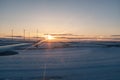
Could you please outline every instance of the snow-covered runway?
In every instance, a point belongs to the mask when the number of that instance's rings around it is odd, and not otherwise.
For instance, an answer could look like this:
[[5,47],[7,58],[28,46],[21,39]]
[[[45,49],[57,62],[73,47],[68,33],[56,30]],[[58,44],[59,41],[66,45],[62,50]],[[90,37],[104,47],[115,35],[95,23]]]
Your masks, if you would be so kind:
[[0,80],[45,80],[43,79],[48,80],[120,80],[120,48],[114,47],[109,48],[101,47],[82,47],[80,48],[65,48],[53,49],[35,50],[18,50],[19,54],[18,55],[6,56],[1,56],[0,59]]

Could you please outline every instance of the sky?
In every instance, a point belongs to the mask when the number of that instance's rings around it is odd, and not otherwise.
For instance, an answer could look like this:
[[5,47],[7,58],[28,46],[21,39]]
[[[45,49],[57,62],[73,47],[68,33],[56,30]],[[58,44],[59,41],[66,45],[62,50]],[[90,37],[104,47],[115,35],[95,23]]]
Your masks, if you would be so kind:
[[89,35],[120,35],[120,0],[0,0],[0,35],[11,35],[11,29],[13,29],[13,33],[16,35],[23,35],[23,31],[24,29],[26,30],[26,34],[31,34],[32,36],[36,35],[36,31],[38,28],[39,34],[68,34]]

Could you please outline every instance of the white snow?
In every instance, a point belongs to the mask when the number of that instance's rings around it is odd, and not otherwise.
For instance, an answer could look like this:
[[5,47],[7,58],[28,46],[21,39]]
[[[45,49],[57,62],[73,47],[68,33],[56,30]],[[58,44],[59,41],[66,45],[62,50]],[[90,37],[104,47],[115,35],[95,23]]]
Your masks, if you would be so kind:
[[[79,47],[63,48],[49,49],[31,50],[15,50],[19,52],[19,54],[18,55],[6,56],[1,56],[0,59],[0,80],[43,80],[43,74],[45,74],[45,80],[120,80],[120,47],[104,47],[102,44],[98,45],[91,43],[87,43],[82,46],[81,47],[82,42],[81,44],[79,43],[80,46]],[[113,44],[115,43],[110,43]],[[86,45],[88,44],[89,46]],[[93,46],[95,47],[90,47]]]

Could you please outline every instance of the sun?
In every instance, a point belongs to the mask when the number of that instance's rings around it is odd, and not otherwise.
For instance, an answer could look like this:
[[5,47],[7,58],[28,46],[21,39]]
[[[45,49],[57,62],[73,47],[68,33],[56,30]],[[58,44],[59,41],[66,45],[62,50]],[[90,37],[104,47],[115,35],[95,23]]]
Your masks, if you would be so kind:
[[48,40],[52,40],[56,38],[55,37],[50,35],[46,35],[46,37],[44,37]]

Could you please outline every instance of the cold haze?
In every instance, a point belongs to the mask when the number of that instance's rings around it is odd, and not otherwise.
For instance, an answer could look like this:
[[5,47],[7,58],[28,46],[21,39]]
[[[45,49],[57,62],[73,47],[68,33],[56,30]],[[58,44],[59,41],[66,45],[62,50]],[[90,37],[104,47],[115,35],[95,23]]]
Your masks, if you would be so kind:
[[39,30],[39,34],[54,33],[60,34],[61,33],[68,33],[82,35],[119,35],[120,33],[120,15],[119,17],[120,11],[120,1],[118,0],[0,0],[0,35],[10,35],[11,33],[10,34],[11,29],[14,29],[14,33],[17,35],[22,35],[23,29],[26,29],[27,33],[31,32],[31,36],[34,36],[37,28]]
[[120,0],[0,0],[0,80],[120,80]]

